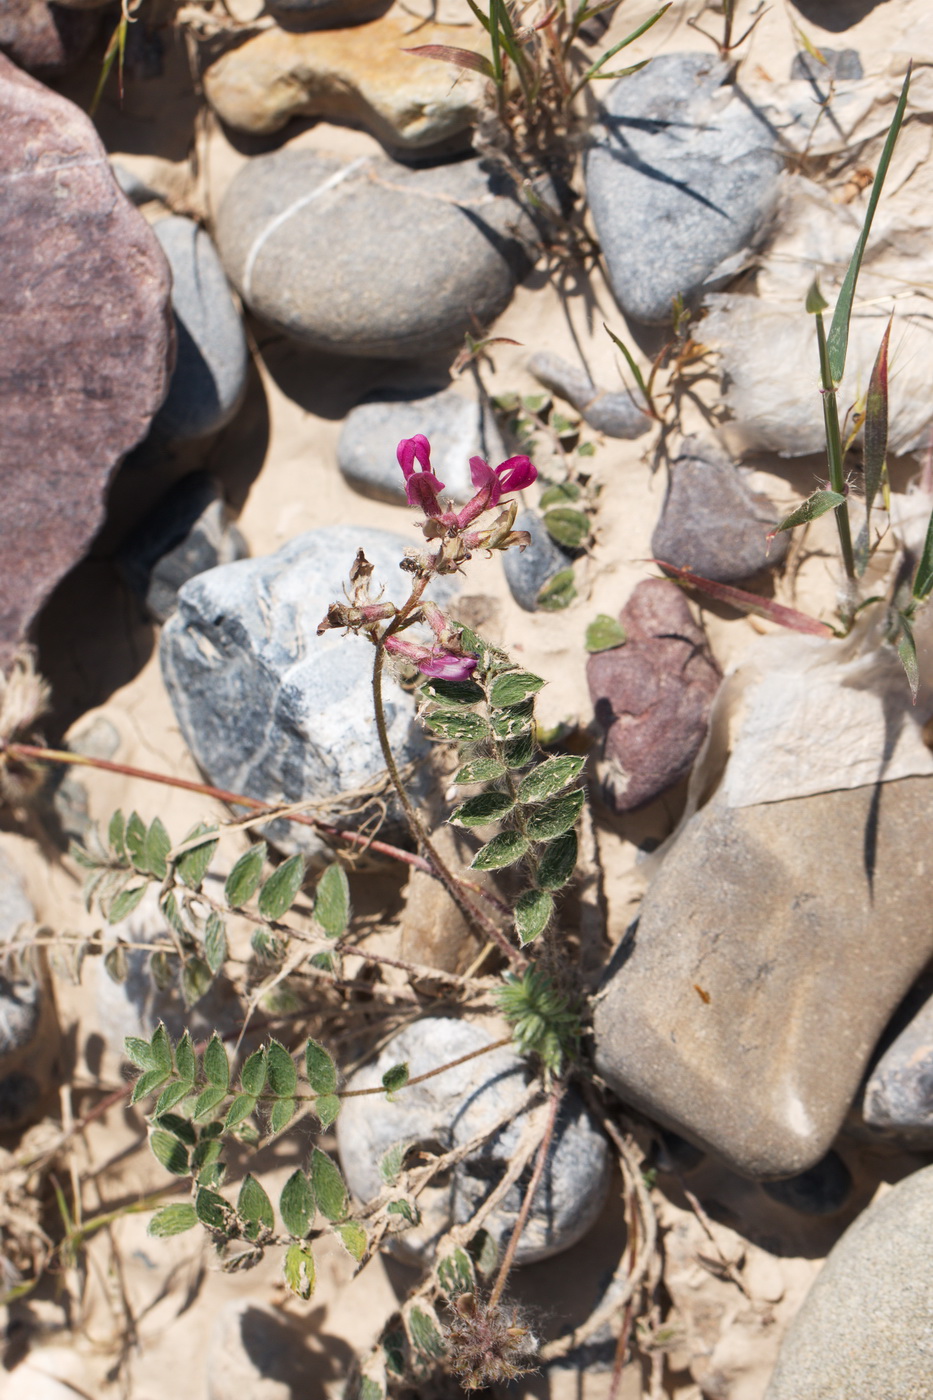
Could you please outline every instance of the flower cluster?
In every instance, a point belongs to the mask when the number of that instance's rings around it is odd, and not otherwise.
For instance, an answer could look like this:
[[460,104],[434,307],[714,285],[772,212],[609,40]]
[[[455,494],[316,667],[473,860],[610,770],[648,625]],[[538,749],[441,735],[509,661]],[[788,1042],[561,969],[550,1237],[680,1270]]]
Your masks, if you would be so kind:
[[[462,651],[459,634],[436,605],[421,598],[427,584],[434,575],[457,572],[476,549],[505,551],[514,545],[523,550],[531,541],[527,532],[512,530],[518,506],[514,499],[504,502],[504,497],[529,487],[537,478],[537,471],[527,456],[513,456],[494,468],[478,456],[469,459],[475,494],[460,510],[443,509],[439,498],[445,487],[431,469],[429,440],[420,434],[399,443],[396,455],[405,480],[406,500],[425,514],[420,526],[428,542],[438,541],[434,552],[404,559],[402,567],[416,576],[410,599],[401,609],[370,594],[372,567],[360,551],[349,576],[353,591],[344,603],[333,603],[317,632],[337,627],[363,633],[388,652],[413,663],[424,675],[447,680],[466,680],[476,667],[477,658]],[[430,646],[404,640],[396,633],[415,623],[427,623],[437,640]],[[504,509],[486,528],[471,528],[481,515],[503,504]]]

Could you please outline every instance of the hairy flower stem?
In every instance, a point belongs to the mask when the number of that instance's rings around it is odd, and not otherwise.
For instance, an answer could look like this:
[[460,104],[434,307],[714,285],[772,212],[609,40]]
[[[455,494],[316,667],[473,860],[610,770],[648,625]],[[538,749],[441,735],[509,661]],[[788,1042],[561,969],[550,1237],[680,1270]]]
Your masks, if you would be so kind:
[[[305,814],[293,812],[281,812],[268,803],[197,781],[181,778],[82,754],[0,739],[0,756],[5,754],[15,759],[67,766],[84,766],[196,793],[231,806],[241,806],[260,814],[309,826],[332,840],[340,840],[409,865],[439,879],[429,860],[393,845],[356,832],[344,830]],[[509,911],[501,901],[472,881],[462,880],[480,897],[507,915]]]
[[495,942],[512,964],[520,968],[527,966],[528,959],[511,945],[505,934],[466,895],[455,877],[434,847],[420,815],[412,802],[402,781],[390,743],[385,717],[382,683],[385,657],[385,639],[403,626],[417,599],[414,590],[412,597],[376,643],[372,682],[373,703],[377,729],[387,771],[399,798],[414,837],[438,876],[473,928]]
[[487,1304],[491,1310],[500,1302],[524,1230],[539,1186],[542,1179],[552,1142],[558,1115],[567,1087],[561,1083],[552,1090],[547,1121],[539,1147],[532,1175],[516,1222]]

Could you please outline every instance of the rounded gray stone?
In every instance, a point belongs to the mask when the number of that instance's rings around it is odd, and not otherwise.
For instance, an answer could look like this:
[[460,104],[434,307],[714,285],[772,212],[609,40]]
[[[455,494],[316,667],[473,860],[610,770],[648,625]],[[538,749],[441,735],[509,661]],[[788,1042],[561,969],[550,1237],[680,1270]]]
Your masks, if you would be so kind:
[[172,216],[159,220],[152,228],[172,268],[172,304],[176,333],[177,359],[167,395],[153,426],[171,440],[187,440],[205,437],[225,425],[237,410],[245,388],[248,354],[244,330],[220,260],[209,235],[189,218]]
[[905,1145],[928,1148],[933,1146],[933,997],[929,997],[885,1051],[870,1074],[863,1096],[863,1118],[868,1126],[896,1139]]
[[[363,1202],[377,1196],[385,1184],[378,1168],[386,1151],[400,1143],[421,1144],[432,1151],[447,1151],[471,1140],[515,1106],[515,1112],[490,1141],[452,1168],[442,1185],[440,1176],[418,1198],[423,1222],[396,1237],[397,1252],[420,1261],[430,1259],[441,1236],[454,1225],[468,1221],[493,1189],[510,1163],[528,1119],[516,1111],[529,1081],[528,1065],[508,1047],[501,1047],[398,1094],[392,1103],[383,1095],[347,1099],[337,1122],[338,1147],[345,1178],[354,1195]],[[576,1091],[567,1094],[540,1186],[517,1252],[516,1263],[531,1263],[559,1253],[580,1240],[600,1214],[607,1195],[610,1172],[609,1147]],[[375,1061],[351,1076],[346,1088],[376,1087],[391,1067],[407,1061],[412,1078],[489,1044],[492,1038],[483,1028],[455,1019],[423,1018],[393,1038]],[[521,1207],[524,1183],[520,1179],[484,1224],[502,1248],[507,1243]]]
[[513,529],[529,532],[532,541],[524,550],[510,549],[502,558],[504,573],[513,597],[522,609],[531,612],[536,610],[538,596],[545,585],[558,573],[572,566],[570,557],[554,542],[539,514],[525,509],[517,515]]
[[654,558],[681,567],[714,581],[730,583],[747,579],[764,569],[780,565],[786,557],[790,541],[789,533],[779,533],[769,544],[768,533],[776,526],[779,514],[767,498],[750,490],[732,461],[715,444],[694,437],[686,438],[671,468],[667,495],[650,543]]
[[57,1068],[59,1031],[52,990],[41,961],[25,950],[14,960],[6,961],[4,945],[11,943],[20,927],[34,921],[35,913],[19,873],[13,862],[0,851],[0,1026],[0,1132],[12,1130],[37,1116]]
[[475,494],[470,472],[470,456],[481,456],[495,465],[505,458],[505,449],[493,415],[452,388],[416,398],[381,398],[359,404],[347,415],[337,447],[338,464],[347,481],[362,494],[394,504],[407,504],[404,478],[395,455],[398,442],[419,433],[430,439],[432,470],[445,485],[445,496],[462,504]]
[[612,438],[634,440],[651,429],[653,421],[639,406],[628,392],[611,392],[595,386],[583,369],[548,351],[535,353],[529,360],[528,369],[546,388],[568,401],[581,415],[588,425]]
[[[213,784],[272,803],[338,799],[342,793],[368,788],[385,770],[373,714],[371,684],[373,649],[367,639],[330,630],[318,637],[317,628],[332,601],[341,600],[358,547],[363,548],[388,599],[399,605],[407,598],[410,576],[401,572],[398,563],[414,538],[348,525],[305,532],[270,556],[227,564],[198,575],[180,590],[177,610],[162,630],[161,669],[180,728],[198,764]],[[400,766],[424,759],[429,745],[415,718],[415,699],[388,676],[384,686],[384,706],[390,741]],[[280,849],[316,854],[323,848],[310,827],[280,821],[268,829]],[[440,584],[432,592],[439,603],[450,596],[452,586]],[[363,820],[358,811],[347,823]]]
[[491,323],[508,304],[516,283],[530,266],[526,243],[534,238],[534,225],[511,196],[512,186],[505,176],[487,173],[477,159],[427,168],[410,168],[378,155],[349,163],[307,150],[286,149],[250,160],[231,183],[217,216],[217,241],[224,266],[249,308],[293,337],[320,350],[353,356],[407,358],[448,350],[461,344],[471,325]]
[[906,1177],[863,1212],[836,1243],[784,1339],[764,1400],[927,1400],[933,1390],[933,1253],[929,1244],[933,1227],[933,1166]]
[[646,324],[670,322],[672,297],[680,293],[688,304],[741,269],[743,252],[755,239],[776,201],[782,161],[769,125],[727,80],[733,65],[704,53],[658,55],[645,69],[616,83],[611,89],[585,165],[586,191],[613,290],[624,314]]

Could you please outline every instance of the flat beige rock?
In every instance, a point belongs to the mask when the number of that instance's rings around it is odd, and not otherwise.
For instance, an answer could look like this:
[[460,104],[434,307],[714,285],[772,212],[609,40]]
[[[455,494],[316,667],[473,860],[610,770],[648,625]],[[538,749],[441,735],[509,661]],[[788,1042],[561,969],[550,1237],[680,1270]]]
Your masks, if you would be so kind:
[[409,13],[392,11],[377,20],[345,30],[297,33],[275,28],[259,34],[214,62],[204,74],[204,90],[211,105],[225,123],[241,131],[264,134],[280,131],[294,116],[311,116],[363,126],[386,145],[396,148],[419,148],[449,142],[473,126],[482,107],[484,79],[478,74],[404,50],[431,43],[452,44],[477,51],[486,51],[486,39],[478,25],[473,29],[427,23],[419,26]]

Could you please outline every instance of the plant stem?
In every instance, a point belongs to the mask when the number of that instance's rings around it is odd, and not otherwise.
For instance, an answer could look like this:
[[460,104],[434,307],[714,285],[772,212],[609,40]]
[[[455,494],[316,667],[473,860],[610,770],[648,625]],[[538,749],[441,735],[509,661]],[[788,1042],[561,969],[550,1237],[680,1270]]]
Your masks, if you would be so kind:
[[[830,488],[845,497],[845,488],[843,454],[835,386],[830,369],[822,312],[816,312],[816,320],[822,385],[821,390],[830,481]],[[856,573],[847,500],[834,511],[846,575],[850,581],[855,581]]]
[[373,669],[372,686],[374,710],[378,735],[388,773],[404,810],[414,837],[432,865],[434,870],[473,928],[493,940],[513,965],[523,968],[527,965],[527,958],[513,947],[505,935],[464,893],[455,877],[433,846],[428,833],[402,782],[391,746],[385,718],[382,683],[385,654],[385,640],[405,625],[417,600],[414,591],[411,598],[376,642],[376,652]]
[[547,1122],[539,1147],[532,1175],[517,1219],[491,1293],[488,1306],[492,1309],[499,1303],[519,1245],[520,1239],[528,1220],[533,1202],[542,1178],[555,1129],[558,1114],[566,1089],[566,1085],[558,1085],[552,1092]]

